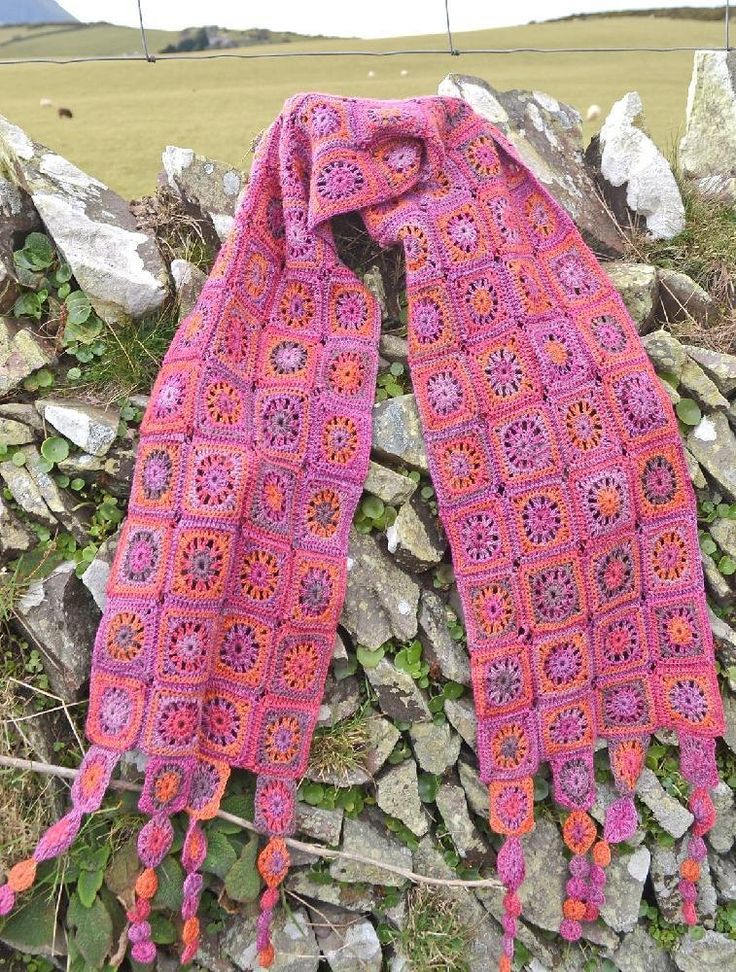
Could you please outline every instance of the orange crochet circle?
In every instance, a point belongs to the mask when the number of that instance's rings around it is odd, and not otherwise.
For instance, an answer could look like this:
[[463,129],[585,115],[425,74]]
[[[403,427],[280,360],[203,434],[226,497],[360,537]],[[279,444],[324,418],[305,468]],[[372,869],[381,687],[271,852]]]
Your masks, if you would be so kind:
[[576,854],[583,855],[589,850],[596,838],[596,825],[586,811],[576,810],[569,814],[563,826],[563,834],[566,845]]
[[158,885],[158,878],[153,868],[146,868],[138,877],[136,881],[135,888],[136,894],[140,897],[146,899],[154,898]]
[[569,897],[565,899],[563,906],[563,913],[566,918],[580,921],[583,919],[586,911],[586,904],[581,900]]
[[593,847],[592,855],[594,863],[605,868],[610,864],[611,858],[611,851],[610,846],[606,840],[599,840]]
[[35,878],[37,864],[34,858],[29,858],[14,865],[10,871],[7,878],[7,883],[13,892],[22,892],[31,887]]
[[680,875],[686,880],[694,883],[698,881],[700,877],[700,864],[692,858],[687,858],[680,864]]

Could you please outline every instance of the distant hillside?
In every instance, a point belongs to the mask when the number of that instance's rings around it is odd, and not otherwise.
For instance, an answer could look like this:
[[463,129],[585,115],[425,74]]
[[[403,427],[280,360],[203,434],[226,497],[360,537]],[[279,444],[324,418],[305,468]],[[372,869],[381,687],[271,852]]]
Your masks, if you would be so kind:
[[715,7],[701,7],[680,6],[676,7],[636,9],[632,10],[617,10],[572,14],[546,21],[551,23],[561,21],[592,19],[618,17],[658,17],[672,19],[682,19],[708,21],[722,21],[725,16],[725,6]]
[[77,19],[69,13],[54,0],[0,0],[0,25],[16,25],[36,23],[47,23],[51,24],[64,23],[78,23]]

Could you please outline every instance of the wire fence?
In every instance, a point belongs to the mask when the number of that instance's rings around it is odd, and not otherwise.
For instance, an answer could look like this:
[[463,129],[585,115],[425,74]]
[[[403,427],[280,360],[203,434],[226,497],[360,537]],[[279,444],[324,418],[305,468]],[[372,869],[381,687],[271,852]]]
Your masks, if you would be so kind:
[[60,64],[121,61],[130,62],[145,61],[151,63],[188,60],[196,61],[222,59],[259,60],[264,59],[358,57],[373,58],[403,56],[422,56],[505,55],[525,53],[544,54],[659,53],[732,50],[730,43],[730,23],[731,7],[730,0],[726,0],[724,10],[724,44],[717,46],[621,46],[599,47],[479,47],[459,48],[454,45],[450,11],[450,0],[443,0],[446,26],[447,47],[379,50],[354,50],[250,51],[222,51],[182,52],[167,54],[152,54],[149,49],[141,2],[137,0],[138,17],[143,48],[143,54],[54,57],[0,58],[0,65],[41,63]]

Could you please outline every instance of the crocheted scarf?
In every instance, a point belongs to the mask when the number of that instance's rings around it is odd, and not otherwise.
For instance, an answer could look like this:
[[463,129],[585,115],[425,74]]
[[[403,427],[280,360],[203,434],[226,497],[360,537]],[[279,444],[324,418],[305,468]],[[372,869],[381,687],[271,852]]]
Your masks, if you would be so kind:
[[[132,958],[147,963],[156,957],[148,919],[159,866],[174,838],[171,815],[185,812],[182,963],[194,958],[199,940],[198,908],[206,843],[201,821],[215,816],[232,766],[256,773],[255,825],[267,838],[256,863],[264,882],[256,940],[262,968],[274,960],[269,927],[290,862],[285,836],[295,832],[295,787],[305,771],[345,593],[348,533],[368,469],[381,316],[377,302],[337,255],[330,219],[356,211],[379,246],[403,245],[408,293],[408,361],[441,521],[448,539],[467,632],[481,781],[488,786],[490,827],[501,836],[496,869],[505,889],[501,970],[510,969],[524,874],[522,838],[534,825],[534,778],[542,761],[549,763],[571,861],[560,933],[573,942],[602,907],[610,845],[631,839],[638,824],[633,795],[653,730],[675,731],[694,820],[679,883],[684,921],[695,923],[696,885],[715,811],[708,791],[717,784],[715,738],[724,732],[697,532],[695,498],[674,412],[621,298],[564,209],[530,171],[507,136],[458,99],[439,97],[377,102],[310,93],[290,98],[257,147],[249,185],[195,306],[181,321],[155,381],[141,426],[128,513],[119,537],[94,650],[87,731],[91,743],[72,788],[72,809],[42,836],[31,858],[14,866],[0,892],[0,913],[34,880],[36,865],[70,846],[84,814],[98,809],[120,754],[136,747],[147,756],[140,810],[149,817],[137,838],[142,869],[128,916]],[[617,794],[600,832],[589,813],[595,798],[593,754],[598,738],[606,740]]]

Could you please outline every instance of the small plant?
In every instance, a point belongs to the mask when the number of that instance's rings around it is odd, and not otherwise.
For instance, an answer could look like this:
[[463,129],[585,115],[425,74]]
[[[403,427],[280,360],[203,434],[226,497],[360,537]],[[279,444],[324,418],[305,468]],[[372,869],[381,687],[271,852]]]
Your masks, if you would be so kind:
[[346,778],[352,770],[362,768],[370,743],[370,738],[366,722],[366,710],[364,706],[350,717],[340,721],[331,726],[318,727],[314,734],[310,754],[310,775],[317,777],[322,776],[342,776]]
[[416,972],[465,972],[468,968],[467,954],[472,931],[459,899],[449,890],[439,886],[418,885],[409,889],[407,896],[407,912],[404,927],[395,934],[394,941],[400,945],[402,953],[410,957],[412,969]]

